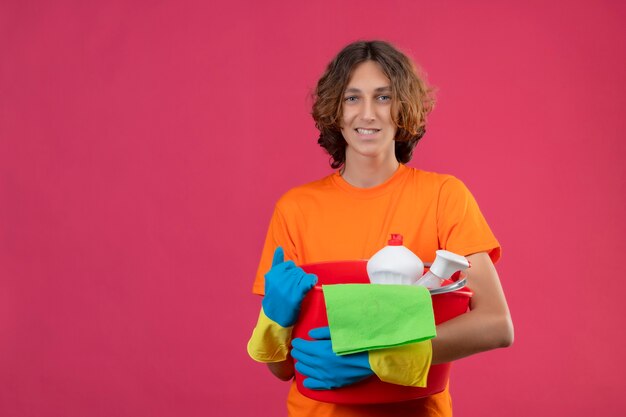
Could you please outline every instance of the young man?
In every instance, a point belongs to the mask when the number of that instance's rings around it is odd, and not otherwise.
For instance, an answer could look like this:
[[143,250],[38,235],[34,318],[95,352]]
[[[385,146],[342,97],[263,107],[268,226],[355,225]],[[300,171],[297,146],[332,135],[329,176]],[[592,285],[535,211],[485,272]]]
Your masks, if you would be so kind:
[[[297,317],[301,300],[316,282],[316,277],[305,273],[297,265],[326,261],[367,259],[384,246],[391,232],[404,235],[404,244],[426,262],[432,262],[437,249],[446,249],[467,257],[473,266],[468,271],[468,283],[474,293],[468,313],[437,326],[437,337],[409,352],[391,350],[386,361],[409,362],[417,374],[421,371],[416,366],[449,362],[475,353],[510,345],[513,339],[513,329],[506,301],[493,263],[500,258],[500,247],[468,189],[457,178],[406,167],[415,146],[425,132],[426,117],[432,108],[433,100],[429,89],[417,73],[411,60],[387,42],[355,42],[344,48],[330,64],[317,85],[313,114],[320,136],[318,141],[331,155],[331,166],[340,170],[320,180],[292,189],[278,201],[270,224],[253,291],[264,296],[261,314],[248,347],[250,355],[256,360],[267,363],[272,373],[284,381],[292,378],[294,371],[290,352],[304,364],[299,369],[313,387],[337,387],[356,382],[374,373],[384,379],[367,354],[311,356],[312,344],[297,338],[291,351],[291,329]],[[287,401],[289,416],[452,416],[451,401],[448,390],[426,398],[398,403],[374,405],[339,405],[314,401],[301,395],[293,382]],[[330,337],[322,332],[316,337],[321,340]],[[400,378],[393,383],[411,385]]]

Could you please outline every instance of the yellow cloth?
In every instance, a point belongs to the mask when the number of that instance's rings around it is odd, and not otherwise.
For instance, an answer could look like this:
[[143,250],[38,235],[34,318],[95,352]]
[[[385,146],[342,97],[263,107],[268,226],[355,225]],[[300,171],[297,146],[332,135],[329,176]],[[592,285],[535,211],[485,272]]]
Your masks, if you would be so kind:
[[[290,259],[299,264],[328,261],[367,259],[387,244],[391,233],[401,233],[404,237],[404,244],[425,262],[433,262],[437,249],[446,249],[463,256],[486,251],[494,262],[500,258],[500,246],[483,217],[474,198],[461,181],[452,176],[426,172],[402,165],[386,183],[366,189],[351,186],[337,172],[320,180],[290,190],[277,202],[266,238],[252,292],[264,294],[264,274],[270,269],[274,250],[279,245],[283,247],[286,259]],[[293,384],[287,402],[289,416],[297,417],[314,416],[352,417],[415,416],[452,416],[451,402],[448,390],[424,399],[399,403],[362,406],[329,404],[312,400],[300,394]]]
[[265,363],[274,362],[281,362],[286,360],[288,356],[293,326],[287,327],[283,327],[266,316],[261,308],[257,324],[249,341],[247,347],[248,354],[256,361]]
[[432,345],[430,340],[391,348],[369,351],[369,359],[370,367],[381,380],[390,383],[401,385],[419,387],[425,387],[432,358]]

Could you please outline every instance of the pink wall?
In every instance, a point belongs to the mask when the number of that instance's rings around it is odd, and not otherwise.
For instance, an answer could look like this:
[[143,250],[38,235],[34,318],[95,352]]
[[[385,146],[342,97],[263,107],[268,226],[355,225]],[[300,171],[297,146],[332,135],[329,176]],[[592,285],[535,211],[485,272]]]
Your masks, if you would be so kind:
[[620,415],[626,411],[626,398],[623,394],[625,305],[619,281],[610,279],[622,270],[624,239],[626,68],[626,9],[620,1],[519,2],[436,2],[390,1],[296,2],[174,2],[58,2],[14,0],[0,3],[0,416],[282,416],[287,387],[246,357],[245,345],[256,317],[259,300],[249,292],[270,213],[277,198],[287,188],[328,174],[327,157],[319,150],[309,112],[309,93],[328,60],[347,42],[361,38],[385,38],[417,58],[439,90],[439,102],[412,166],[458,175],[471,188],[505,250],[499,269],[517,329],[514,347],[461,360],[454,366],[452,388],[458,416]]

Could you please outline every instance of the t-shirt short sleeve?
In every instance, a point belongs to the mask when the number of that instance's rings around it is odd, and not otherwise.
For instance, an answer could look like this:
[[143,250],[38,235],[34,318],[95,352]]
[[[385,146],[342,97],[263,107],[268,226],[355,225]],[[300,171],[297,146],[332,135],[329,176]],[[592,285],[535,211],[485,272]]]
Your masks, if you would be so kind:
[[274,210],[269,226],[256,275],[253,285],[252,293],[264,295],[264,276],[271,268],[274,251],[280,245],[284,251],[285,261],[296,259],[295,246],[291,238],[283,215],[277,204]]
[[487,252],[494,263],[498,261],[501,255],[501,248],[480,210],[474,197],[463,183],[455,177],[449,176],[442,185],[439,196],[437,210],[438,236],[440,248],[465,256],[480,252]]

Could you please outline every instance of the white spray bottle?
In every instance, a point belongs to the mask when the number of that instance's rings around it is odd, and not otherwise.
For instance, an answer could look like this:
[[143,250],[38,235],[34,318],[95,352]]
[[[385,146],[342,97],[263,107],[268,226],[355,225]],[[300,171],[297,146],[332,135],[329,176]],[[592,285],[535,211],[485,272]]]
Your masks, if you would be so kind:
[[445,250],[437,250],[435,260],[427,273],[417,280],[416,285],[424,286],[430,289],[441,287],[442,281],[451,277],[455,272],[466,269],[470,266],[469,261],[464,257]]
[[388,242],[388,245],[380,250],[371,257],[367,264],[367,272],[371,283],[378,284],[398,284],[413,285],[423,273],[424,267],[423,263],[419,257],[403,245],[403,237],[399,234],[391,234],[391,238]]

